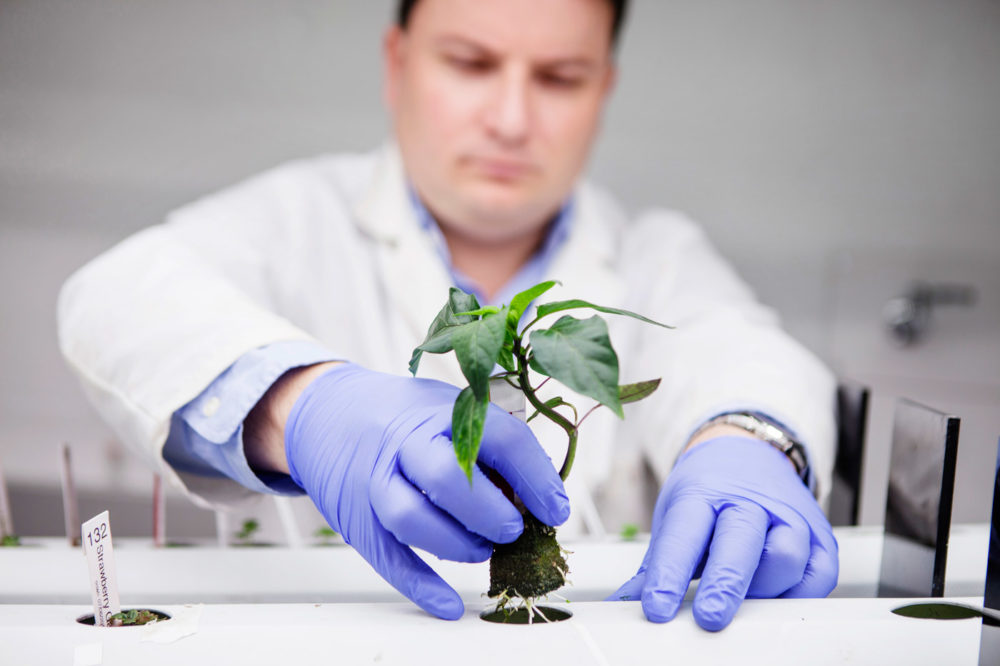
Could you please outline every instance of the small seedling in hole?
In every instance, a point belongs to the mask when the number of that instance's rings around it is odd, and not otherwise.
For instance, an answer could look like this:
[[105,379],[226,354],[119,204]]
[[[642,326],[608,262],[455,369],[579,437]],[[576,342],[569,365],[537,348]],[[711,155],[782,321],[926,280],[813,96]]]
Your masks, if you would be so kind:
[[258,520],[251,518],[243,522],[240,530],[235,533],[235,538],[245,545],[251,544],[253,541],[253,537],[258,531],[260,526]]
[[21,546],[20,537],[16,535],[9,534],[4,536],[0,540],[0,547],[14,547]]
[[333,541],[338,535],[338,533],[330,527],[325,525],[316,529],[313,536],[319,540],[320,545],[333,545]]
[[620,536],[623,541],[635,541],[639,533],[639,526],[633,523],[627,523],[622,526]]
[[166,618],[153,611],[142,609],[131,609],[117,613],[111,616],[109,626],[113,627],[128,626],[134,626],[150,624]]
[[[629,311],[596,305],[579,299],[551,302],[538,305],[535,318],[521,328],[520,321],[532,302],[558,283],[548,280],[514,296],[509,305],[481,307],[475,297],[456,288],[450,289],[448,301],[429,326],[425,340],[414,350],[408,367],[415,376],[423,353],[454,353],[469,385],[458,394],[453,408],[452,439],[459,465],[472,483],[490,398],[489,380],[502,380],[521,391],[535,411],[527,420],[543,415],[567,433],[567,451],[559,472],[562,479],[567,479],[575,458],[580,425],[602,404],[624,419],[623,404],[643,399],[653,393],[660,383],[658,379],[620,386],[618,358],[610,340],[606,323],[598,314],[582,320],[565,314],[547,329],[532,329],[541,319],[553,313],[581,309],[631,317],[666,328],[670,327]],[[518,540],[510,544],[496,544],[490,563],[490,597],[497,598],[497,611],[508,609],[513,605],[526,608],[530,618],[537,612],[536,600],[563,586],[568,569],[563,550],[556,540],[555,530],[522,509],[525,528]],[[561,396],[542,401],[536,392],[550,377],[577,393],[598,402],[582,414]],[[547,378],[537,386],[531,385],[528,368]],[[496,365],[504,371],[493,375]]]

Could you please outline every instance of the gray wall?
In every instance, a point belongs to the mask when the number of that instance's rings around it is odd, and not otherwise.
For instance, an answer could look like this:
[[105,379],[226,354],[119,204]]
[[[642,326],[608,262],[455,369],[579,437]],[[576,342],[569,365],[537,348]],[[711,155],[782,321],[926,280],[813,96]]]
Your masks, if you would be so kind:
[[[778,307],[790,329],[838,370],[875,384],[880,406],[872,425],[872,479],[884,474],[892,396],[903,392],[971,417],[962,446],[968,481],[955,509],[958,519],[985,519],[986,471],[1000,431],[1000,302],[1000,4],[996,0],[640,0],[634,3],[621,54],[622,74],[592,165],[592,175],[618,193],[632,211],[655,204],[682,209],[698,219],[766,301]],[[95,254],[182,203],[289,158],[325,151],[367,149],[384,137],[386,123],[380,100],[379,37],[394,4],[388,0],[216,0],[212,2],[132,0],[0,0],[0,266],[1,290],[0,460],[14,484],[35,485],[52,478],[57,442],[73,441],[84,487],[146,493],[149,477],[119,452],[108,431],[93,416],[55,350],[54,305],[58,287],[69,273]],[[879,329],[879,307],[915,277],[974,283],[982,294],[978,308],[941,313],[933,340],[913,351],[894,350]],[[870,523],[880,520],[881,485],[870,487],[864,517]]]

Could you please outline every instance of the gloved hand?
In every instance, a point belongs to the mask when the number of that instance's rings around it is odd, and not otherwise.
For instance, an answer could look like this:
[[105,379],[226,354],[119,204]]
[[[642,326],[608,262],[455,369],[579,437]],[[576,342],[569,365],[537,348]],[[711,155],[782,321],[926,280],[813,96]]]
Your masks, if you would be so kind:
[[[409,548],[417,546],[441,558],[476,563],[490,558],[493,542],[513,542],[524,529],[520,513],[477,468],[471,485],[458,464],[450,438],[452,410],[459,389],[446,383],[377,373],[352,364],[343,364],[324,373],[310,383],[296,401],[285,426],[285,450],[292,479],[307,492],[332,527],[369,562],[384,579],[426,611],[446,619],[457,619],[465,612],[460,596]],[[491,404],[484,428],[479,461],[502,475],[532,513],[542,521],[556,526],[569,517],[569,504],[559,475],[526,424]]]
[[653,518],[651,543],[637,574],[611,596],[611,600],[641,599],[644,615],[655,623],[674,619],[692,578],[702,577],[693,602],[693,617],[702,628],[715,632],[729,625],[744,597],[825,597],[836,585],[839,569],[837,544],[825,515],[784,454],[766,442],[741,436],[723,436],[699,443],[683,454],[667,479],[658,498]]

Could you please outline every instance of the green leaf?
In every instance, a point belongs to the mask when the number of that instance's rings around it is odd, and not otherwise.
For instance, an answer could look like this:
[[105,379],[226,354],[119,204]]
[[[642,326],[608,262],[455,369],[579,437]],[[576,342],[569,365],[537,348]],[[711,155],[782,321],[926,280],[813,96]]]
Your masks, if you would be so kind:
[[505,342],[498,356],[497,361],[499,365],[509,372],[516,373],[517,371],[516,363],[514,359],[513,351],[512,336],[508,327],[506,331]]
[[471,311],[455,313],[457,317],[466,316],[480,317],[485,315],[498,313],[501,308],[496,306],[485,306]]
[[622,385],[618,386],[619,399],[622,404],[636,402],[645,398],[652,394],[660,385],[661,379],[657,379],[644,381],[632,384]]
[[616,308],[606,307],[597,305],[578,299],[571,300],[559,301],[539,305],[537,309],[537,317],[540,318],[553,313],[571,309],[588,308],[596,310],[604,313],[622,315],[632,317],[648,323],[670,329],[675,328],[655,321],[633,312]]
[[603,319],[596,315],[588,319],[581,320],[568,316],[561,317],[550,329],[536,330],[530,334],[530,342],[533,352],[531,363],[536,370],[553,378],[579,393],[595,399],[612,409],[620,417],[624,417],[619,397],[618,384],[619,369],[617,356],[610,342],[607,326]]
[[453,408],[452,423],[452,439],[458,463],[467,476],[471,486],[473,478],[473,469],[478,456],[485,421],[489,403],[488,398],[481,399],[477,398],[470,386],[462,390],[457,398]]
[[409,364],[411,374],[416,375],[420,360],[423,352],[436,353],[445,353],[452,350],[451,335],[455,327],[473,321],[475,317],[458,313],[477,310],[480,306],[475,296],[464,292],[459,289],[452,287],[449,291],[449,300],[431,323],[424,341],[413,351]]
[[453,329],[451,341],[463,373],[467,380],[477,399],[488,399],[488,380],[496,364],[505,340],[506,311],[498,311],[497,313],[489,314],[478,320],[471,321]]
[[561,284],[557,281],[547,281],[538,284],[528,289],[517,294],[513,297],[509,306],[508,321],[508,325],[512,330],[516,332],[519,321],[524,312],[534,300],[557,284]]
[[[567,406],[574,412],[574,420],[578,420],[579,418],[577,411],[574,405],[565,401],[562,397],[556,397],[548,400],[543,403],[545,407],[552,409],[562,406]],[[529,422],[541,413],[537,409],[530,417],[525,420]]]

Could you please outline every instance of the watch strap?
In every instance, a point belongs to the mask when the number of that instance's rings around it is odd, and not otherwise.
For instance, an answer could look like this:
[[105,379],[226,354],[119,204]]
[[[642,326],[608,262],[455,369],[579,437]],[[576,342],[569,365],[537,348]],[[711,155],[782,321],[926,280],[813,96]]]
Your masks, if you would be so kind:
[[798,475],[806,485],[811,487],[810,480],[810,468],[807,455],[804,447],[791,432],[772,419],[762,414],[751,412],[731,412],[717,415],[698,428],[692,436],[692,439],[708,428],[717,425],[727,425],[737,427],[770,444],[786,455],[792,463]]

